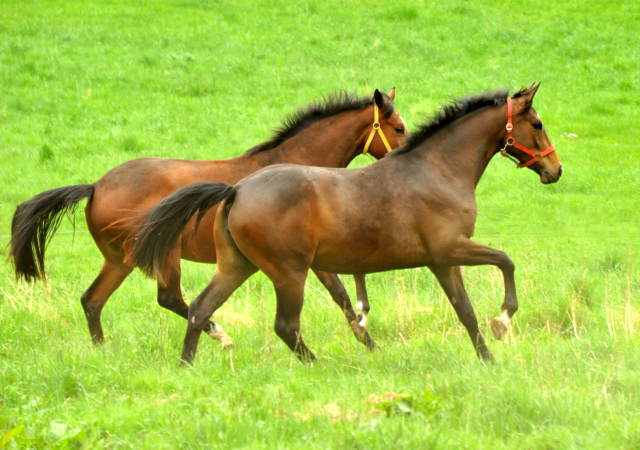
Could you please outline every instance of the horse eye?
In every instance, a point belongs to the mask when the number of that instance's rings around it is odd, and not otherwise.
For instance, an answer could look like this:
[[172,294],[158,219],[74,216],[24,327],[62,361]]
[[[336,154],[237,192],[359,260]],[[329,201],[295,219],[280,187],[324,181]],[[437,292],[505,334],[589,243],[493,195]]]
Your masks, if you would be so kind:
[[535,122],[534,124],[533,122],[533,127],[537,130],[541,130],[543,128],[543,124],[540,122]]
[[395,131],[400,134],[404,134],[404,128],[402,127],[398,127],[400,128],[395,128]]

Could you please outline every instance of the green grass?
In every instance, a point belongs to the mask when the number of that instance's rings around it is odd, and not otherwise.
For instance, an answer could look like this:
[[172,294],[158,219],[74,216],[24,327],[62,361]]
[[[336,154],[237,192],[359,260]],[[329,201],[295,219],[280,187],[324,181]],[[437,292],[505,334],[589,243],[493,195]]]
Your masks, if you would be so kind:
[[[177,364],[185,329],[184,321],[156,305],[154,284],[135,272],[112,297],[103,313],[107,344],[93,348],[78,299],[100,270],[101,258],[85,228],[82,211],[76,214],[77,233],[66,220],[47,251],[48,282],[34,286],[14,282],[10,265],[0,267],[0,436],[24,424],[24,429],[8,443],[8,448],[531,448],[640,448],[640,288],[638,214],[640,207],[640,129],[636,126],[640,103],[640,9],[635,2],[559,2],[528,0],[510,6],[484,1],[432,2],[285,2],[171,1],[161,2],[71,1],[3,1],[0,12],[0,247],[6,247],[14,206],[46,189],[93,181],[119,163],[142,156],[209,159],[231,157],[266,139],[282,117],[324,94],[346,89],[363,95],[397,86],[397,108],[412,128],[449,99],[494,88],[542,82],[535,103],[567,172],[557,185],[543,187],[533,173],[494,159],[477,189],[479,213],[475,240],[504,250],[514,259],[521,308],[505,341],[488,340],[499,364],[487,368],[475,358],[471,345],[433,277],[424,268],[368,276],[372,308],[370,332],[382,350],[370,355],[352,336],[342,316],[315,279],[309,279],[302,325],[306,341],[320,358],[313,366],[299,364],[272,330],[276,299],[268,279],[256,274],[215,316],[237,344],[231,352],[220,351],[215,342],[202,338],[194,369],[180,369]],[[502,277],[496,268],[467,268],[464,277],[485,335],[503,297]],[[184,263],[184,297],[192,299],[209,281],[213,267]],[[343,277],[351,294],[353,280]],[[353,165],[368,164],[361,156]]]

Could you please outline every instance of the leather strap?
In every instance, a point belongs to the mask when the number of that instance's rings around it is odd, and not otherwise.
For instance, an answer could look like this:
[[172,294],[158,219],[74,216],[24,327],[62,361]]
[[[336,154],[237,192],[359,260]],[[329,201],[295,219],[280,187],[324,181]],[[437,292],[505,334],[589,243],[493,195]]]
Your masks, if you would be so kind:
[[377,103],[376,105],[374,101],[374,121],[371,132],[365,144],[362,155],[367,155],[369,149],[375,134],[378,132],[388,152],[393,151],[385,136],[380,126],[379,119],[379,113]]
[[512,146],[533,157],[532,159],[525,163],[516,163],[518,168],[528,167],[554,151],[555,151],[555,147],[553,145],[541,152],[535,152],[527,148],[516,142],[513,136],[512,109],[512,98],[507,96],[508,121],[506,125],[507,135],[507,140],[504,146],[500,152],[502,156],[514,158],[505,152],[508,146]]

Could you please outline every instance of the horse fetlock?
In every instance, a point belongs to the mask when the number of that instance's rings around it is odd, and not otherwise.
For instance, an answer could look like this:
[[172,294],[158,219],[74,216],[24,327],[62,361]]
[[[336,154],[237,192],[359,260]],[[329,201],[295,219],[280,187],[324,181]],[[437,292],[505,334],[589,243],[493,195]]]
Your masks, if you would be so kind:
[[509,329],[510,319],[508,312],[506,310],[502,312],[501,316],[493,319],[490,325],[493,336],[497,339],[501,339],[505,335]]
[[368,321],[368,309],[370,308],[363,308],[363,304],[360,300],[356,304],[356,312],[358,320],[359,325],[363,328],[366,328]]
[[233,346],[233,342],[231,338],[225,333],[221,326],[214,324],[211,331],[206,331],[209,337],[220,342],[220,348],[223,349]]

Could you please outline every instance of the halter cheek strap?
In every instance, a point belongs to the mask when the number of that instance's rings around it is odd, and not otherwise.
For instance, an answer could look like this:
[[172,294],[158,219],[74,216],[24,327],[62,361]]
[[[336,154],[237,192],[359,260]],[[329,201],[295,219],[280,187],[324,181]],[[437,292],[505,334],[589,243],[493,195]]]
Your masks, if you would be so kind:
[[364,149],[362,154],[367,155],[369,149],[376,132],[378,132],[388,152],[393,151],[385,136],[380,126],[379,119],[379,113],[377,104],[374,103],[374,121],[371,132],[365,144]]
[[[508,121],[506,125],[507,135],[507,140],[504,147],[500,151],[501,155],[509,158],[516,163],[518,168],[528,167],[538,161],[542,158],[555,151],[555,147],[553,145],[541,152],[535,152],[517,143],[513,137],[512,108],[512,98],[507,96]],[[513,156],[506,153],[506,147],[512,146],[533,157],[532,159],[525,163],[521,163],[515,158]]]

